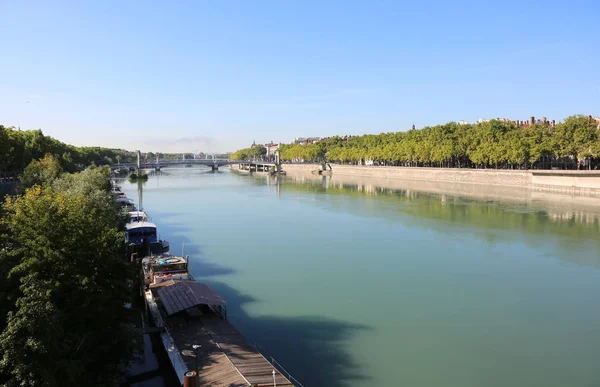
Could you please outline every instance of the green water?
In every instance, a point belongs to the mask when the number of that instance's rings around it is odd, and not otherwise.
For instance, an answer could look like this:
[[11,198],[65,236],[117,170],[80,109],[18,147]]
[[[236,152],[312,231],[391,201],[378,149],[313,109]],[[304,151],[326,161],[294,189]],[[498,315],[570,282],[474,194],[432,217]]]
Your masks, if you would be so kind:
[[[399,189],[341,183],[334,184],[326,178],[280,179],[235,174],[227,171],[213,175],[202,169],[167,170],[168,175],[153,176],[143,186],[143,206],[158,226],[161,236],[171,242],[171,252],[191,255],[191,271],[197,280],[211,284],[228,302],[229,318],[249,340],[278,361],[305,386],[457,386],[600,386],[600,311],[599,208],[592,203],[573,209],[569,197],[560,197],[555,204],[534,200],[479,199]],[[137,197],[136,186],[123,182],[128,197]]]

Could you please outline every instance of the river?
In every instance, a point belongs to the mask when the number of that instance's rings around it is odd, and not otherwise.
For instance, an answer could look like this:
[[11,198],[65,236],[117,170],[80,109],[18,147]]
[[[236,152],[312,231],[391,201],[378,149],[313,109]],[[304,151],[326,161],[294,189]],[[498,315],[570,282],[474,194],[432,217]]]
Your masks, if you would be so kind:
[[[423,183],[357,182],[327,177],[274,177],[247,175],[226,171],[212,174],[201,168],[181,168],[151,177],[143,186],[143,208],[149,213],[163,238],[170,241],[172,253],[190,255],[191,272],[198,281],[208,283],[228,301],[229,320],[268,357],[272,356],[306,387],[423,386],[463,387],[478,386],[600,386],[600,286],[599,231],[600,207],[597,201],[527,192],[517,189],[494,196],[494,187],[423,188]],[[137,186],[124,182],[123,187],[128,196],[137,199]],[[481,190],[485,195],[459,193]]]

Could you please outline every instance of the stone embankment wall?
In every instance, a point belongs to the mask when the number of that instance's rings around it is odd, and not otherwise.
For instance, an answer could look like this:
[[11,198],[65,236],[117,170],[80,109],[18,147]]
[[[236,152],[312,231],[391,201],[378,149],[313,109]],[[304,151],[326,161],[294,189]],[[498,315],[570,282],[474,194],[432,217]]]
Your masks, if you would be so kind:
[[[429,168],[385,167],[338,165],[332,164],[333,175],[391,179],[399,179],[459,183],[482,184],[488,185],[526,187],[536,189],[581,195],[600,196],[600,171],[593,171],[517,170],[469,169]],[[288,173],[301,172],[308,172],[320,169],[322,165],[314,164],[283,164],[282,168]]]

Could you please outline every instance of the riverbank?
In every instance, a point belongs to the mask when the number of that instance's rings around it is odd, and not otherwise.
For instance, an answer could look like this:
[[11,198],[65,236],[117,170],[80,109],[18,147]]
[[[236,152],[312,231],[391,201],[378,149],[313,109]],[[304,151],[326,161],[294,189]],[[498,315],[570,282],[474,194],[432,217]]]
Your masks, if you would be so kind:
[[[452,183],[467,183],[472,184],[527,188],[543,191],[582,196],[600,197],[600,171],[535,170],[504,170],[482,169],[421,168],[337,165],[332,164],[332,176],[348,176],[381,179],[400,180],[409,180]],[[283,164],[281,168],[290,174],[308,173],[322,168],[320,164]]]

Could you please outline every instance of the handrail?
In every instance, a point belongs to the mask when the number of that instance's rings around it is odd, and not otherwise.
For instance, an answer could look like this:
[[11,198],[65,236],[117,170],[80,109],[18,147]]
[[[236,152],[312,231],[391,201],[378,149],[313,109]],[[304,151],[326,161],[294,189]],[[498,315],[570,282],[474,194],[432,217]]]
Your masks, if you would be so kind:
[[[281,375],[283,375],[283,372],[280,372],[283,370],[287,376],[288,380],[293,381],[294,381],[296,386],[300,387],[304,387],[304,385],[295,378],[278,362],[272,356],[268,356],[271,360],[272,365],[278,370]],[[255,341],[253,341],[253,347],[262,354],[262,352],[265,352],[262,346]],[[262,386],[266,387],[271,386],[273,385],[261,384],[258,386]],[[287,384],[277,384],[280,385],[289,385]]]

